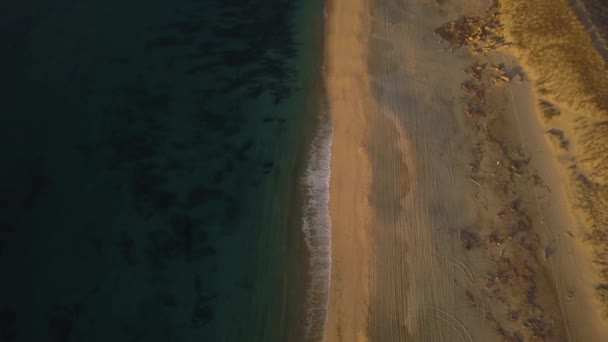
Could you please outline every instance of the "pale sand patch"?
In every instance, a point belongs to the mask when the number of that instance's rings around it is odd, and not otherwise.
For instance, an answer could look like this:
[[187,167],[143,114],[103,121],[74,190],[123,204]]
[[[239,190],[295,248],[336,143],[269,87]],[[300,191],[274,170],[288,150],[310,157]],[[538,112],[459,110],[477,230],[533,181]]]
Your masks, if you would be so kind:
[[332,221],[332,268],[328,318],[325,330],[325,341],[366,341],[369,289],[370,238],[369,234],[370,212],[368,201],[371,181],[371,169],[365,146],[368,136],[370,101],[366,70],[367,4],[365,0],[333,0],[328,3],[328,18],[326,26],[326,56],[325,65],[327,92],[334,129],[331,166],[330,195],[330,213]]

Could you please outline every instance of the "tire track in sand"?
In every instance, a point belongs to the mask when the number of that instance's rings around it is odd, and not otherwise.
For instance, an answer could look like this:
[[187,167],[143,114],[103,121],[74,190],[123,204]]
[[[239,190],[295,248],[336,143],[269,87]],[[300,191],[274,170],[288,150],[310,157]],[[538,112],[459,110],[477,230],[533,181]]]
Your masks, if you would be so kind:
[[[373,12],[382,14],[373,18],[371,39],[379,41],[389,48],[384,51],[374,51],[369,65],[373,92],[377,102],[376,111],[370,114],[376,131],[370,144],[370,157],[374,171],[374,193],[373,202],[375,213],[373,232],[375,238],[372,290],[373,296],[370,321],[370,334],[373,341],[452,341],[455,335],[464,341],[474,341],[468,330],[456,317],[455,276],[469,268],[462,262],[444,262],[453,258],[453,244],[448,233],[450,222],[454,222],[456,213],[449,209],[449,202],[456,200],[453,147],[449,132],[450,122],[444,119],[447,109],[442,107],[425,71],[417,62],[418,55],[409,42],[419,37],[413,26],[396,20],[394,15],[387,18],[388,9],[381,9]],[[405,197],[399,191],[403,182],[410,183]],[[437,198],[442,194],[447,194],[446,198]],[[465,281],[465,288],[473,283]],[[379,176],[383,181],[376,181]]]

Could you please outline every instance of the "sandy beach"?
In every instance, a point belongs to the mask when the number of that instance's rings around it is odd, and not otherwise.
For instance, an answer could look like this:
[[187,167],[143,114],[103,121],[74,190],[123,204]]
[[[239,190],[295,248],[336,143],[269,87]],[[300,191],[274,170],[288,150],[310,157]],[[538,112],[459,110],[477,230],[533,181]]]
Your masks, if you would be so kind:
[[[332,268],[325,341],[599,341],[608,340],[603,263],[608,245],[603,238],[607,205],[605,168],[607,155],[601,146],[606,137],[606,70],[598,34],[590,35],[593,20],[559,0],[540,1],[537,5],[515,0],[493,1],[363,0],[333,0],[328,3],[325,74],[330,113],[334,127],[330,189],[330,212],[332,224]],[[566,26],[563,31],[554,29],[558,22]]]
[[371,101],[366,70],[366,38],[368,34],[367,8],[365,0],[333,1],[328,3],[329,19],[327,23],[326,48],[326,58],[325,62],[329,108],[334,126],[334,134],[331,165],[333,176],[330,183],[330,212],[332,219],[332,269],[329,302],[328,320],[326,324],[325,337],[326,341],[367,341],[367,321],[369,306],[370,231],[370,218],[369,198],[371,186],[371,166],[366,148],[369,138],[369,114]]

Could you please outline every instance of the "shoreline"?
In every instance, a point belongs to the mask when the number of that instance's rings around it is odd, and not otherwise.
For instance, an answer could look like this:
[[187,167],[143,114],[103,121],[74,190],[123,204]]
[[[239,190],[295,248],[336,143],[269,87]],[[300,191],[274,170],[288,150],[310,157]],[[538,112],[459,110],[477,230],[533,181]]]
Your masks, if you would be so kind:
[[[292,139],[297,148],[286,154],[290,161],[289,177],[280,188],[288,202],[277,201],[277,210],[281,210],[288,203],[288,210],[283,212],[284,237],[279,245],[278,255],[280,255],[281,265],[276,271],[280,278],[282,292],[269,294],[271,299],[274,295],[281,305],[279,318],[280,323],[274,326],[281,328],[275,340],[295,341],[308,340],[306,328],[302,323],[306,318],[309,305],[305,293],[310,292],[311,277],[310,270],[313,263],[303,227],[303,218],[309,198],[309,189],[306,183],[306,176],[309,171],[312,146],[317,137],[325,100],[324,82],[321,70],[324,56],[324,20],[322,16],[323,0],[316,0],[298,6],[295,20],[296,36],[302,47],[294,64],[298,67],[297,76],[302,92],[302,98],[289,107],[287,111],[296,115],[298,121],[294,128]],[[312,31],[309,27],[316,27]]]

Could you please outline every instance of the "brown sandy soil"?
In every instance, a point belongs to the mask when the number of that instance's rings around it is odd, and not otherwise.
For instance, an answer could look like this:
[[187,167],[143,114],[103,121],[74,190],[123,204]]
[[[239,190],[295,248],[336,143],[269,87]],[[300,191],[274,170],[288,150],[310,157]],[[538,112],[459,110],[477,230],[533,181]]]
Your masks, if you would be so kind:
[[[593,289],[600,280],[589,260],[601,258],[597,245],[593,255],[585,242],[607,225],[595,222],[589,210],[608,212],[601,208],[605,175],[597,167],[604,163],[600,142],[588,138],[602,139],[602,81],[592,74],[565,76],[554,69],[535,69],[529,50],[537,45],[527,41],[528,23],[517,22],[520,1],[502,0],[500,9],[490,8],[490,1],[445,0],[377,0],[370,3],[360,0],[332,0],[328,11],[327,78],[329,101],[335,129],[331,179],[332,251],[332,278],[326,341],[608,341],[608,330]],[[572,72],[583,59],[597,63],[591,49],[585,55],[552,64]],[[561,121],[577,109],[588,114],[571,119],[579,126],[568,126]],[[539,32],[533,39],[547,39],[547,32]],[[583,80],[598,81],[597,87],[589,87]],[[587,137],[576,141],[574,133]],[[575,100],[570,92],[583,95]]]

